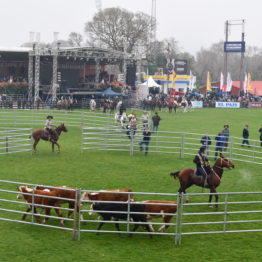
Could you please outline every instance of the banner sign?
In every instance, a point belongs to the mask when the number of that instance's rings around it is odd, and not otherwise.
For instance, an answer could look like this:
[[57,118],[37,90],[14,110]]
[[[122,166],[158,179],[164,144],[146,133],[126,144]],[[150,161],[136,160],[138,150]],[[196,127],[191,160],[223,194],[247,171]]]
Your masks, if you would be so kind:
[[183,59],[176,59],[174,62],[174,67],[176,74],[181,75],[186,75],[188,71],[188,64],[187,60]]
[[191,101],[193,109],[194,108],[202,108],[203,106],[203,101]]
[[252,108],[262,108],[262,102],[252,102],[250,106]]
[[240,102],[216,102],[216,108],[240,108]]
[[224,42],[224,52],[239,52],[244,53],[245,51],[245,42],[243,41],[240,41],[236,42]]

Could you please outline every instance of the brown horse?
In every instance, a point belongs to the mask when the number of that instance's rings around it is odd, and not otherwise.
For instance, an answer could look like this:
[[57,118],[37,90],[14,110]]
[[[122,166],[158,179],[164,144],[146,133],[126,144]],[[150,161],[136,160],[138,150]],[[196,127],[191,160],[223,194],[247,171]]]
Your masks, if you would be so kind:
[[[218,197],[216,189],[220,184],[224,169],[224,167],[228,168],[229,169],[234,168],[234,164],[228,159],[226,158],[221,154],[220,156],[215,163],[212,170],[211,175],[207,177],[208,186],[206,183],[204,186],[204,182],[201,176],[197,176],[194,174],[196,170],[192,169],[184,169],[180,171],[172,173],[170,173],[170,176],[172,176],[176,179],[178,176],[180,183],[180,187],[178,191],[180,193],[186,193],[186,189],[193,185],[196,185],[202,187],[208,188],[210,189],[210,193],[215,193],[216,202],[215,206],[217,209],[218,205]],[[210,194],[209,199],[209,204],[211,204],[213,194]]]
[[[32,136],[34,138],[34,142],[33,147],[34,152],[36,152],[36,147],[40,139],[47,141],[49,140],[49,135],[45,130],[41,129],[35,129],[30,137]],[[54,134],[51,141],[50,141],[52,144],[52,152],[54,152],[54,146],[55,144],[58,148],[58,152],[60,152],[60,146],[57,142],[61,133],[62,132],[66,132],[68,131],[64,124],[61,124],[53,130]]]

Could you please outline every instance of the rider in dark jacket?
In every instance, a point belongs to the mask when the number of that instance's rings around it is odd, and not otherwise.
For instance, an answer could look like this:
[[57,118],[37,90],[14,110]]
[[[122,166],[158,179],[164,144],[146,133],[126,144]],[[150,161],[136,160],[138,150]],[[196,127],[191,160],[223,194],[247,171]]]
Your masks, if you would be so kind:
[[197,175],[201,175],[202,176],[204,180],[204,184],[207,183],[207,175],[209,174],[210,170],[210,166],[209,161],[206,155],[206,147],[204,146],[202,146],[199,150],[197,155],[195,157],[193,161],[196,165],[197,169]]

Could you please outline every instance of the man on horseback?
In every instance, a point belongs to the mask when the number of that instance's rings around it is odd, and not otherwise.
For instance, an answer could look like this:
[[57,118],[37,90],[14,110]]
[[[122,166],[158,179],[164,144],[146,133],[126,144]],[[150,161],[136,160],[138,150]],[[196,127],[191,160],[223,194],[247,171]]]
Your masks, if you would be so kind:
[[197,170],[196,174],[203,177],[203,182],[204,186],[208,185],[207,178],[208,174],[209,176],[211,172],[211,169],[209,161],[206,155],[206,147],[204,146],[202,146],[199,150],[197,155],[195,157],[193,161],[196,165],[197,168],[195,169]]
[[52,125],[52,122],[53,116],[49,115],[48,114],[47,119],[45,125],[44,131],[45,130],[48,136],[48,140],[52,142],[53,142],[54,139],[56,135],[55,131],[53,129],[54,125]]

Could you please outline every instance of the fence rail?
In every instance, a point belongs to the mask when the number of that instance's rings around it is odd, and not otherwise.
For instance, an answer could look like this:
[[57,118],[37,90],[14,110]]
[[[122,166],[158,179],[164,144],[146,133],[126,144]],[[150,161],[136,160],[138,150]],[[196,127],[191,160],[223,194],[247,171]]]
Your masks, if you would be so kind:
[[114,114],[106,113],[95,112],[91,112],[75,110],[71,111],[67,110],[1,110],[0,119],[0,125],[7,125],[16,127],[21,125],[25,126],[25,124],[32,126],[43,126],[44,121],[47,115],[54,115],[54,124],[64,123],[66,126],[81,127],[84,125],[97,126],[110,126],[114,125]]
[[[130,132],[126,129],[119,126],[113,128],[105,127],[89,127],[91,126],[82,128],[82,150],[103,150],[126,151],[130,152],[131,155],[135,153],[142,154],[139,152],[144,146],[139,144],[143,139],[143,129],[138,129],[134,132]],[[176,154],[183,159],[187,155],[195,155],[201,145],[200,141],[203,134],[162,131],[152,132],[151,139],[148,145],[148,149],[149,153],[155,153]],[[214,158],[221,152],[231,159],[246,162],[262,165],[262,152],[259,140],[249,140],[250,145],[246,147],[242,146],[242,138],[230,137],[227,143],[227,146],[216,146],[215,136],[210,135],[211,139],[211,145],[208,150],[209,156]]]
[[0,155],[7,154],[17,153],[22,152],[30,152],[32,149],[31,139],[29,137],[31,133],[31,129],[27,128],[15,128],[1,127],[0,130]]
[[[74,214],[72,218],[59,217],[52,215],[37,214],[38,218],[50,218],[48,224],[42,224],[36,223],[34,219],[37,216],[32,211],[27,213],[29,217],[25,221],[21,221],[19,215],[26,214],[24,208],[30,204],[23,201],[17,201],[15,195],[19,193],[13,189],[20,185],[27,185],[23,183],[11,181],[0,180],[0,208],[1,214],[0,221],[22,223],[53,228],[71,231],[74,239],[80,240],[80,236],[84,233],[112,233],[131,234],[166,235],[173,236],[175,244],[181,244],[182,237],[187,235],[204,234],[232,233],[249,232],[262,232],[262,218],[261,214],[262,192],[244,192],[218,193],[220,200],[218,210],[214,209],[208,209],[206,201],[210,194],[206,193],[198,193],[186,194],[190,199],[190,204],[184,201],[185,195],[170,193],[129,192],[117,192],[119,194],[127,194],[129,202],[122,202],[108,201],[105,203],[123,203],[128,206],[127,211],[114,211],[114,213],[123,213],[129,218],[134,214],[149,215],[173,216],[172,220],[165,223],[162,219],[144,222],[135,222],[129,219],[117,222],[121,227],[120,231],[115,231],[113,225],[116,221],[105,220],[104,230],[97,230],[97,225],[102,221],[88,213],[95,212],[87,205],[95,202],[99,203],[104,201],[82,200],[81,196],[86,192],[93,193],[101,193],[101,191],[93,190],[84,190],[61,187],[64,190],[74,191],[76,196],[75,199],[69,199],[74,202],[75,209],[71,209],[64,207],[60,208],[64,211],[73,210]],[[174,203],[163,203],[160,205],[169,207],[176,206],[177,212],[164,211],[160,213],[151,211],[143,212],[130,211],[130,204],[143,204],[149,206],[156,203],[130,202],[132,193],[136,199],[140,201],[149,199],[175,201]],[[146,232],[141,229],[136,232],[131,232],[131,226],[138,223],[161,229],[159,232]],[[36,203],[32,200],[31,205],[37,207],[51,207]],[[66,223],[64,227],[58,225],[59,220],[65,220]],[[35,189],[38,185],[33,184],[26,184]],[[34,200],[36,196],[33,191],[30,194]],[[113,212],[106,210],[102,210],[102,213]],[[49,189],[58,187],[46,186]],[[163,230],[164,226],[169,228],[165,231]],[[116,192],[102,191],[113,194]],[[77,206],[79,206],[79,213],[77,213]]]

